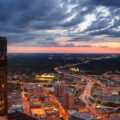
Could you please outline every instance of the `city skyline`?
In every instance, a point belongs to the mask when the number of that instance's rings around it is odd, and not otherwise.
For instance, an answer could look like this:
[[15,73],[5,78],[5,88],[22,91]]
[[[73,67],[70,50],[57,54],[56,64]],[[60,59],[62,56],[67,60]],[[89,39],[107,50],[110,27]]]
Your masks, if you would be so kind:
[[29,0],[1,0],[0,3],[1,7],[0,8],[0,17],[1,15],[0,21],[1,29],[0,36],[5,36],[8,40],[8,53],[66,53],[120,53],[120,23],[119,25],[120,17],[120,7],[119,9],[120,3],[118,0],[111,1],[105,0],[76,0],[77,1],[71,0],[35,0],[37,1]]
[[104,120],[115,120],[120,119],[120,66],[120,54],[58,54],[7,54],[7,41],[5,37],[0,37],[0,68],[1,66],[0,73],[0,120],[38,120],[42,119],[47,120],[81,120],[90,119],[95,120],[99,119]]
[[0,74],[0,120],[99,120],[120,120],[120,0],[0,0]]

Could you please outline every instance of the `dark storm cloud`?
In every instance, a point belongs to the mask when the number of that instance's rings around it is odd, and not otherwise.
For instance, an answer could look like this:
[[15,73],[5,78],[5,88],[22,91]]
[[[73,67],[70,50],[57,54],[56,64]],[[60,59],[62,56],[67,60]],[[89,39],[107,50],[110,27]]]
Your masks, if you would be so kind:
[[16,29],[26,31],[24,30],[33,29],[45,29],[54,28],[55,26],[59,26],[60,22],[65,18],[68,16],[64,11],[66,11],[64,7],[59,7],[60,2],[58,2],[54,0],[1,0],[0,3],[0,17],[1,15],[0,22],[1,24],[5,25],[7,25],[3,27],[8,29],[2,29],[6,31],[8,31],[7,30],[11,32],[11,29],[16,31]]
[[92,47],[89,45],[78,45],[78,46],[71,43],[69,44],[67,44],[60,47]]
[[70,40],[68,41],[73,42],[84,41],[88,41],[92,39],[91,36],[80,36],[78,37],[74,37]]
[[[85,31],[85,32],[89,32],[89,34],[87,35],[94,36],[98,36],[105,35],[109,37],[120,37],[120,30],[116,27],[120,26],[120,10],[119,8],[115,8],[111,7],[109,9],[109,7],[105,9],[103,8],[102,12],[103,11],[105,12],[101,14],[101,12],[97,13],[96,14],[96,19],[97,17],[96,21],[93,22]],[[109,14],[107,15],[103,15],[107,13],[107,12],[109,12]],[[107,10],[108,11],[105,11],[103,10]]]
[[[33,46],[57,46],[61,46],[60,43],[55,41],[55,38],[58,37],[67,36],[67,37],[71,36],[71,42],[84,41],[88,41],[92,39],[92,36],[95,36],[106,35],[110,37],[120,37],[120,32],[116,30],[119,25],[120,27],[120,19],[119,19],[115,19],[116,15],[120,18],[120,11],[119,7],[120,5],[120,1],[118,0],[0,0],[0,35],[8,37],[8,41],[9,45],[14,45]],[[85,30],[76,32],[75,33],[71,33],[71,31],[76,29],[80,23],[84,22],[85,20],[86,15],[91,15],[89,14],[93,14],[96,16],[96,20],[89,25]],[[96,8],[101,7],[99,6],[104,6],[109,9],[110,15],[105,16],[100,12],[96,13]],[[66,33],[58,32],[60,33],[49,33],[45,31],[50,30],[54,30],[57,29],[62,30],[62,29],[66,30]],[[72,44],[67,44],[63,46],[69,47],[70,46],[75,46]],[[113,21],[114,21],[111,26],[111,20],[114,19]],[[42,30],[44,32],[42,32],[38,30]],[[38,31],[40,32],[36,33],[34,33]],[[33,33],[31,32],[36,31]],[[87,35],[85,34],[88,33]]]
[[120,32],[119,31],[115,31],[107,29],[108,30],[104,30],[90,33],[91,36],[97,36],[104,35],[108,36],[112,38],[113,36],[113,38],[118,37],[120,37]]
[[76,13],[76,17],[66,23],[63,24],[63,27],[71,27],[72,25],[72,27],[84,21],[85,14],[86,15],[92,13],[92,12],[95,7],[96,6],[91,5],[90,2],[92,1],[88,0],[70,0],[71,1],[68,0],[66,1],[68,2],[69,1],[69,4],[77,4],[77,6],[71,10],[73,11],[71,12],[75,12]]
[[119,7],[120,5],[120,0],[92,0],[96,5],[100,5],[109,6]]

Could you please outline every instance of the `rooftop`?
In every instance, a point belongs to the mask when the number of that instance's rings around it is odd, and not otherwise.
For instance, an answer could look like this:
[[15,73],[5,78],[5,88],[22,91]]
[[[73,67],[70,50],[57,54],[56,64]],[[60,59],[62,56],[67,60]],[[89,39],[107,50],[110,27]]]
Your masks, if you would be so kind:
[[85,120],[96,120],[96,118],[86,116],[74,110],[70,111],[71,110],[68,111],[69,115],[71,115]]

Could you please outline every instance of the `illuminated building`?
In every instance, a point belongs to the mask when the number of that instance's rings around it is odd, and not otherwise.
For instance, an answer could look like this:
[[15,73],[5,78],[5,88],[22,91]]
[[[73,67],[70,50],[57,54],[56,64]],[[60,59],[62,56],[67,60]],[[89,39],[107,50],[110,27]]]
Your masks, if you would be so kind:
[[74,95],[72,93],[68,92],[67,91],[64,95],[64,107],[68,109],[72,109],[74,106]]
[[59,95],[59,85],[57,83],[54,87],[54,94],[57,98]]
[[118,81],[120,81],[120,73],[118,74],[114,74],[113,76],[113,80]]
[[81,108],[80,107],[79,112],[83,112],[88,111],[90,110],[87,108]]
[[0,37],[0,120],[4,120],[8,119],[6,118],[8,109],[7,104],[7,41],[5,37]]
[[61,82],[59,86],[59,96],[62,97],[64,96],[65,92],[65,83],[63,82]]
[[74,107],[74,95],[72,93],[68,93],[68,108],[71,109]]
[[31,109],[32,113],[33,116],[38,118],[45,119],[46,119],[47,115],[44,109],[38,108],[33,108],[35,109]]
[[63,97],[65,93],[65,87],[66,89],[65,84],[64,82],[59,83],[61,84],[56,84],[54,87],[54,94],[56,97],[60,97],[58,96]]
[[120,81],[120,73],[114,73],[108,72],[110,73],[104,73],[103,76],[106,77],[110,77],[114,80],[116,81]]
[[67,108],[68,108],[68,92],[65,92],[64,97],[64,107]]
[[71,71],[78,72],[80,71],[79,68],[70,68]]
[[28,93],[26,92],[22,92],[22,101],[24,112],[25,114],[30,115],[31,115],[30,106],[29,107],[28,97]]

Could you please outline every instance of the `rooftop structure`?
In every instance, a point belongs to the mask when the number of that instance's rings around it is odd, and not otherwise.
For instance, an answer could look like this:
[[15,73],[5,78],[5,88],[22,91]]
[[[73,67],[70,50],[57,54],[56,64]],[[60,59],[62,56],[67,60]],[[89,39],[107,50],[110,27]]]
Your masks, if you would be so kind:
[[79,112],[72,110],[73,111],[68,111],[70,118],[69,116],[69,120],[98,120],[96,118],[90,117],[84,115],[79,113]]
[[[38,119],[28,115],[22,112],[13,110],[9,110],[8,113],[8,120],[38,120]],[[0,118],[0,120],[1,120],[1,119]]]

